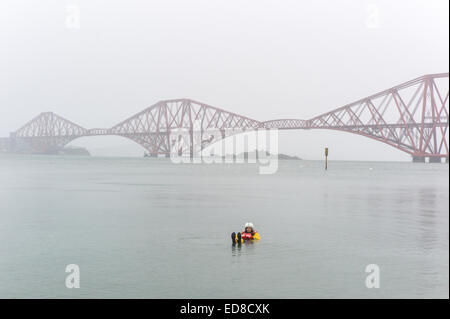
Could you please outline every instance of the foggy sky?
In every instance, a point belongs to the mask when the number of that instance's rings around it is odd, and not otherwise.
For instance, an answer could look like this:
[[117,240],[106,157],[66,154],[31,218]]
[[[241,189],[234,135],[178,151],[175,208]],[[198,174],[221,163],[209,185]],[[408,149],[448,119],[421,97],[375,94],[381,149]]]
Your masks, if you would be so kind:
[[[0,136],[7,136],[40,112],[51,111],[86,128],[110,127],[162,99],[175,98],[190,98],[259,120],[286,118],[307,119],[424,74],[449,72],[449,0],[347,1],[342,0],[316,1],[260,1],[170,0],[158,1],[118,0],[114,1],[84,0],[1,0],[0,8]],[[310,159],[321,159],[324,145],[330,147],[330,159],[357,160],[411,160],[408,155],[380,142],[348,133],[317,130],[305,131],[280,132],[280,151]],[[144,150],[133,142],[120,137],[87,137],[73,141],[70,145],[86,146],[95,155],[142,155]],[[79,10],[79,28],[74,27],[69,19],[75,10]]]

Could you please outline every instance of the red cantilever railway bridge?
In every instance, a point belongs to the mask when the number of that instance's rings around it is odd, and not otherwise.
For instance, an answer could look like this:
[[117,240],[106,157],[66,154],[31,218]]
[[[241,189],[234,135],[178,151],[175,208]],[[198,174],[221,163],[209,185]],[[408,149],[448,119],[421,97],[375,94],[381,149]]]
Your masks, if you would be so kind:
[[86,129],[51,112],[42,113],[33,119],[15,132],[11,133],[11,144],[27,145],[33,152],[46,152],[60,148],[78,137],[101,135],[115,135],[129,138],[144,147],[151,155],[170,154],[171,148],[170,133],[176,129],[185,129],[192,133],[194,122],[200,123],[200,131],[217,130],[223,132],[222,137],[226,137],[226,131],[233,130],[247,131],[261,129],[277,129],[281,130],[302,129],[327,129],[343,131],[361,135],[390,145],[411,155],[415,161],[424,161],[427,156],[431,162],[440,162],[442,157],[448,160],[449,154],[448,136],[449,116],[449,73],[442,73],[423,76],[396,86],[317,116],[308,120],[294,119],[282,119],[266,121],[260,121],[189,99],[177,99],[161,101],[151,106],[110,128],[102,129]]

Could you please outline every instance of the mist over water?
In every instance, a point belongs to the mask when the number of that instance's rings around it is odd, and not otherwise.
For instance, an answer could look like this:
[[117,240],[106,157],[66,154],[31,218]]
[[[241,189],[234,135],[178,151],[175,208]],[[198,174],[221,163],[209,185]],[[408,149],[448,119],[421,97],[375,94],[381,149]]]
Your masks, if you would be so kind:
[[[449,297],[449,166],[445,164],[422,164],[387,162],[330,162],[328,172],[320,161],[280,161],[278,172],[272,175],[259,175],[257,164],[173,164],[169,159],[139,158],[94,158],[38,156],[5,156],[0,157],[0,298],[30,297],[181,298],[366,298]],[[250,220],[263,237],[259,242],[232,247],[230,232],[242,230],[243,224]],[[80,265],[81,289],[65,288],[65,267],[69,264]],[[368,289],[365,285],[365,266],[376,263],[380,268],[380,289]]]

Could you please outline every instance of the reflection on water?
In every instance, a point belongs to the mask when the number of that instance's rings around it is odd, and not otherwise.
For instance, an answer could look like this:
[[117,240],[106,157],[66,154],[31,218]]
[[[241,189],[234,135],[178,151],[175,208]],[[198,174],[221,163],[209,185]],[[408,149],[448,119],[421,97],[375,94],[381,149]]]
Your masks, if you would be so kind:
[[434,245],[438,242],[439,238],[435,230],[437,201],[437,189],[433,188],[425,188],[427,187],[418,189],[418,206],[419,220],[421,227],[420,237],[419,242],[424,250],[432,249]]
[[242,245],[238,245],[232,244],[231,246],[232,256],[239,256],[237,255],[241,252],[242,248]]
[[233,256],[238,256],[241,254],[248,254],[246,255],[252,254],[256,252],[256,247],[258,244],[258,242],[254,241],[244,241],[244,243],[240,244],[231,244],[232,257]]
[[[325,172],[321,162],[301,161],[281,161],[277,175],[259,175],[253,165],[175,165],[164,159],[74,158],[69,157],[23,156],[15,158],[0,158],[0,285],[0,297],[47,297],[246,298],[250,286],[254,298],[320,298],[353,297],[382,298],[431,297],[448,298],[449,280],[449,192],[448,165],[438,164],[336,162]],[[262,237],[260,241],[231,245],[230,233],[252,220]],[[69,290],[64,287],[65,265],[77,263],[81,270],[82,290]],[[374,263],[380,266],[382,284],[380,289],[366,289],[365,284],[365,266]]]

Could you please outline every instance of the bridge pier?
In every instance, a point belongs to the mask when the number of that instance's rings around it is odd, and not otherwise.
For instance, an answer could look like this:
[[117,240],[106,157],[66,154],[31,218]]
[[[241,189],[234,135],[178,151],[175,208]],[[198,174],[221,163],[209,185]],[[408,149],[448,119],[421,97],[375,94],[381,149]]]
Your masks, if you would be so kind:
[[[442,158],[445,158],[445,163],[449,163],[449,158],[444,156],[429,156],[428,159],[428,163],[442,163]],[[412,162],[415,163],[426,163],[426,157],[424,156],[412,156]]]
[[153,157],[151,158],[161,157],[170,158],[171,153],[165,153],[151,152],[147,152],[149,153],[145,153],[145,157]]
[[442,163],[441,158],[442,157],[429,157],[429,163]]
[[412,156],[412,162],[415,163],[425,163],[425,156]]

